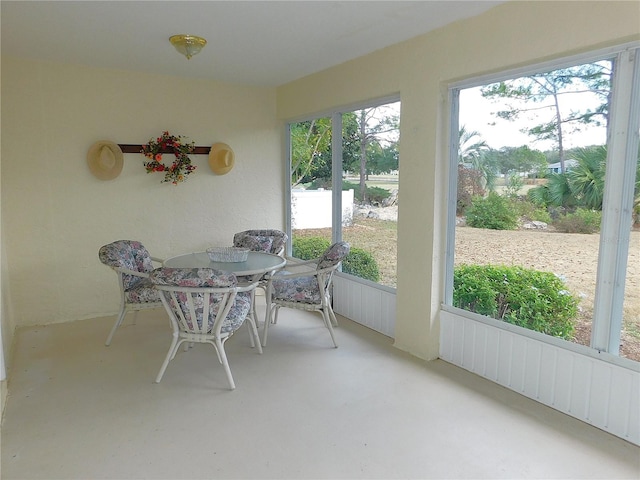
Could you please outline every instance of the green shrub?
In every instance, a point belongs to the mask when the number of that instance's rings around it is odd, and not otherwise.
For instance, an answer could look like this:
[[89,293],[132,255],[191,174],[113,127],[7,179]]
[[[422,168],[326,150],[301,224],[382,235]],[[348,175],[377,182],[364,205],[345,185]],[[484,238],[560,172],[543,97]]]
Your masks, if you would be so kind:
[[467,168],[462,164],[458,164],[457,188],[456,211],[456,215],[464,215],[466,210],[471,204],[474,197],[479,196],[484,196],[486,192],[485,188],[486,186],[485,177],[481,171],[474,168]]
[[557,231],[564,233],[581,233],[588,234],[597,233],[600,229],[602,214],[600,211],[590,210],[579,208],[573,213],[569,213],[554,220],[553,224]]
[[545,207],[550,204],[549,193],[549,189],[547,185],[543,184],[532,188],[528,190],[526,195],[528,200],[535,205],[541,207]]
[[[390,196],[391,192],[389,190],[379,187],[371,186],[367,186],[367,201],[372,204],[382,204],[383,201]],[[360,192],[360,185],[352,182],[343,181],[342,186],[343,191],[354,189],[354,198],[362,203],[362,196]]]
[[454,282],[453,305],[463,309],[485,315],[538,332],[565,339],[571,339],[574,331],[574,319],[577,314],[577,299],[569,293],[561,280],[551,272],[543,272],[520,267],[469,265],[461,265],[454,268]]
[[382,205],[384,200],[390,196],[391,192],[383,188],[373,186],[375,187],[367,187],[367,201],[372,204],[378,205]]
[[[374,258],[369,252],[357,247],[352,247],[349,253],[342,263],[342,271],[361,278],[377,282],[380,277],[378,266]],[[318,257],[329,247],[331,243],[328,239],[320,237],[306,237],[302,238],[294,238],[292,242],[292,255],[297,258],[304,260],[310,260]]]
[[342,271],[364,279],[370,280],[374,282],[378,282],[380,278],[380,275],[377,263],[370,253],[358,247],[352,247],[349,253],[343,262],[342,267]]
[[524,182],[521,176],[517,173],[512,173],[508,175],[507,180],[505,187],[505,196],[509,198],[517,198],[520,191],[524,185]]
[[319,257],[331,244],[331,243],[328,239],[320,237],[310,237],[300,238],[294,237],[292,241],[292,256],[304,260],[308,260]]
[[519,217],[522,217],[532,221],[539,221],[544,222],[548,224],[552,222],[551,216],[546,208],[538,206],[531,202],[531,201],[519,199],[513,203],[513,205]]
[[466,212],[466,219],[467,225],[477,228],[483,228],[499,230],[511,230],[516,228],[518,215],[512,204],[508,199],[492,192],[485,198],[479,197],[475,197]]

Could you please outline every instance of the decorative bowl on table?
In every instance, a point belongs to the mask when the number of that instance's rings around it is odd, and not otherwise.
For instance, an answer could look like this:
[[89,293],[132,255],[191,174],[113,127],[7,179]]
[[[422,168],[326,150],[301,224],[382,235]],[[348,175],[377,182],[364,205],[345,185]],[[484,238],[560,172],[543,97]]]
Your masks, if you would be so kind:
[[209,257],[211,261],[218,262],[243,262],[247,260],[249,251],[251,251],[247,248],[233,247],[213,247],[206,250]]

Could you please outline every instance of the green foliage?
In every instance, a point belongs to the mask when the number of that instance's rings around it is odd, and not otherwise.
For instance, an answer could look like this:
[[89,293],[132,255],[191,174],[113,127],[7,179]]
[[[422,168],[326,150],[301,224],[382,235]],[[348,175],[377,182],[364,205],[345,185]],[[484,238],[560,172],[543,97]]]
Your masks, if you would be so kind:
[[[349,124],[353,124],[358,127],[352,131],[353,135],[348,138],[343,137],[343,153],[346,146],[352,153],[347,157],[343,156],[343,170],[359,174],[360,180],[360,188],[359,192],[361,201],[366,203],[369,199],[369,190],[366,185],[366,178],[368,174],[388,172],[397,169],[399,159],[398,148],[398,142],[395,138],[399,131],[399,119],[396,106],[388,104],[351,112],[356,116],[349,118]],[[343,131],[345,126],[343,114]],[[357,154],[354,147],[358,148]]]
[[532,330],[564,339],[571,339],[574,329],[574,319],[577,314],[577,300],[566,289],[562,281],[551,272],[543,272],[520,267],[469,265],[460,265],[454,269],[454,282],[453,305],[457,307],[484,315]]
[[474,168],[467,168],[462,164],[458,164],[457,187],[456,212],[457,215],[463,215],[471,204],[474,197],[478,196],[482,196],[485,194],[485,190],[483,186],[483,174],[481,170]]
[[527,192],[528,199],[533,203],[540,206],[561,206],[567,208],[575,207],[577,201],[572,192],[569,184],[567,174],[562,174],[553,173],[548,176],[546,184],[535,187],[531,189]]
[[538,177],[540,172],[546,170],[548,164],[546,156],[541,152],[537,150],[531,150],[528,146],[524,145],[519,147],[512,147],[506,146],[496,150],[492,149],[485,153],[485,157],[491,158],[491,162],[495,167],[496,171],[505,175],[514,172],[522,173],[527,172],[535,172]]
[[573,154],[572,158],[578,162],[576,166],[572,167],[566,174],[572,194],[576,200],[576,204],[589,209],[601,210],[604,196],[604,183],[607,151],[606,146],[600,146],[596,147],[584,148],[579,149]]
[[517,199],[512,203],[519,217],[522,217],[528,220],[544,222],[548,224],[552,222],[552,218],[547,209],[527,200]]
[[367,197],[368,201],[372,204],[382,204],[383,201],[390,196],[390,192],[384,188],[378,187],[367,187]]
[[332,185],[331,179],[321,178],[316,178],[310,183],[306,186],[307,191],[308,190],[317,190],[321,188],[323,188],[329,190],[331,189]]
[[[560,207],[571,210],[580,207],[587,210],[601,210],[603,202],[607,152],[606,146],[592,146],[572,149],[568,157],[577,162],[565,174],[550,174],[547,183],[529,190],[528,196],[531,201],[541,206]],[[637,200],[640,192],[640,160],[636,173],[635,196]],[[569,219],[572,224],[576,219]]]
[[304,122],[296,123],[291,125],[291,149],[292,173],[291,175],[292,185],[309,182],[316,178],[325,176],[328,170],[330,179],[331,163],[327,163],[326,158],[321,155],[324,152],[330,151],[331,131],[331,119],[327,117]]
[[356,247],[352,247],[350,252],[344,260],[342,266],[342,271],[364,279],[370,280],[374,282],[379,282],[380,276],[379,269],[377,263],[371,254],[363,249]]
[[489,148],[488,144],[481,137],[480,133],[476,131],[467,130],[466,126],[462,125],[459,130],[458,155],[458,162],[461,163],[473,164],[475,159],[480,158]]
[[[371,254],[363,249],[356,247],[352,247],[349,253],[342,263],[342,271],[361,278],[370,280],[377,283],[380,277],[378,266],[375,260]],[[321,237],[294,237],[292,243],[292,253],[293,257],[305,260],[310,260],[318,257],[332,244],[328,239]]]
[[[381,204],[384,200],[390,196],[390,192],[384,188],[378,187],[367,187],[367,201],[373,204]],[[354,198],[362,203],[362,197],[359,184],[356,184],[351,182],[343,181],[342,186],[342,190],[347,190],[354,189]]]
[[602,214],[600,211],[579,208],[573,213],[569,213],[559,217],[553,222],[554,227],[560,232],[565,233],[581,233],[588,234],[597,233],[600,229]]
[[499,230],[511,230],[517,228],[517,213],[511,202],[506,198],[499,195],[494,192],[490,192],[487,198],[475,197],[466,212],[466,217],[467,225],[477,228],[483,228]]
[[293,257],[305,260],[313,259],[319,257],[331,244],[328,239],[320,237],[306,237],[304,238],[294,237],[292,241],[292,253]]
[[513,199],[518,197],[518,194],[524,185],[524,182],[521,176],[518,173],[512,172],[507,176],[507,184],[505,190],[505,195],[508,197]]
[[398,169],[399,163],[399,157],[398,146],[396,142],[388,144],[384,144],[374,138],[367,146],[366,173],[375,175],[387,173]]
[[544,207],[550,204],[549,199],[549,189],[547,184],[543,184],[532,188],[527,191],[527,199],[534,205],[538,207]]

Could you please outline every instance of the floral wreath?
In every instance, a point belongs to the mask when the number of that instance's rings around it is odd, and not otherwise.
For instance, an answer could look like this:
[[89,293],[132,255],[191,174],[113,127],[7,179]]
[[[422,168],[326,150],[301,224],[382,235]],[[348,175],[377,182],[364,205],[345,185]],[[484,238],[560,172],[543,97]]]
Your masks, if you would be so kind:
[[[195,170],[196,166],[192,165],[189,156],[195,149],[194,142],[188,143],[182,141],[184,137],[170,135],[168,131],[164,131],[155,141],[151,138],[148,144],[142,146],[141,153],[150,160],[144,163],[147,173],[160,172],[164,172],[164,180],[161,182],[170,182],[175,185],[185,181],[187,176]],[[171,165],[165,165],[162,161],[162,154],[170,151],[174,154],[175,159]]]

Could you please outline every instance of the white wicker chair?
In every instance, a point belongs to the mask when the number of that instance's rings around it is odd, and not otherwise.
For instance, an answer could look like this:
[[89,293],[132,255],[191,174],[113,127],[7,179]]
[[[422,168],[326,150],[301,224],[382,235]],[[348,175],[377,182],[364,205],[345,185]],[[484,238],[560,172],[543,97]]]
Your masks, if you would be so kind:
[[168,352],[156,379],[156,383],[160,382],[169,363],[174,358],[181,344],[208,343],[214,346],[219,362],[223,365],[231,390],[236,388],[223,344],[247,321],[250,328],[252,347],[257,345],[258,353],[262,351],[251,306],[253,292],[258,282],[241,286],[237,285],[235,274],[223,272],[208,268],[158,268],[151,273],[150,279],[160,293],[161,300],[170,318],[173,330],[173,338]]
[[[333,326],[338,324],[331,305],[331,286],[333,275],[349,252],[351,247],[345,242],[339,242],[330,246],[321,256],[316,259],[287,264],[290,269],[277,272],[269,278],[267,289],[267,310],[268,318],[265,322],[262,345],[266,346],[269,324],[277,323],[278,312],[281,307],[320,312],[325,324],[328,329],[335,347],[337,347]],[[299,267],[306,270],[296,273],[291,270]],[[316,267],[312,270],[307,270],[310,266]]]
[[101,262],[111,268],[117,274],[120,293],[120,310],[115,323],[106,340],[105,344],[109,346],[116,331],[123,321],[128,312],[134,311],[134,324],[138,310],[162,307],[162,303],[158,294],[149,280],[149,274],[154,268],[153,262],[162,263],[162,259],[152,257],[144,246],[139,241],[125,240],[119,240],[103,246],[99,250],[98,256]]
[[252,229],[239,232],[234,235],[233,242],[233,246],[248,248],[253,251],[260,251],[274,254],[282,256],[284,254],[286,243],[288,237],[285,232],[275,229]]
[[[269,253],[284,257],[288,236],[285,232],[275,229],[253,229],[235,233],[232,244],[236,247],[248,248],[252,251],[257,251]],[[274,272],[269,272],[258,279],[259,283],[258,288],[264,290],[266,295],[268,279]],[[238,277],[239,282],[252,281],[255,279],[243,277]],[[257,313],[255,309],[255,301],[253,304],[253,312],[257,322]],[[268,319],[268,308],[265,318],[265,323]]]

